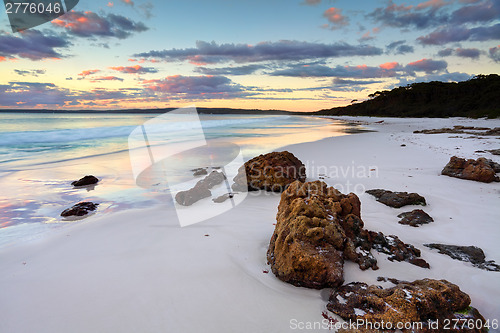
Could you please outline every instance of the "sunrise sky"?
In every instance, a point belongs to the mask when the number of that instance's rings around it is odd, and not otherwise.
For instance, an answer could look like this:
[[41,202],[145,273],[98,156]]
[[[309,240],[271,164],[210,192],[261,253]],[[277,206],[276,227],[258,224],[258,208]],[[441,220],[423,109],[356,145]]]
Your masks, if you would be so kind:
[[221,107],[275,109],[310,111],[350,104],[353,99],[362,100],[375,91],[421,81],[464,81],[476,74],[500,73],[500,0],[358,1],[348,0],[255,0],[250,1],[204,0],[170,1],[124,0],[103,1],[81,0],[72,11],[53,21],[20,33],[12,33],[5,10],[0,15],[0,108],[104,109],[176,107],[194,103],[198,107]]

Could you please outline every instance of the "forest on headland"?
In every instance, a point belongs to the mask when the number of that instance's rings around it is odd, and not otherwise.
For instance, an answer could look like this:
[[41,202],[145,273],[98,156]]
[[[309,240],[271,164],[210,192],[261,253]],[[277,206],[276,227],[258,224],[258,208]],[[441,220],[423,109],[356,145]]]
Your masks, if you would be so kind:
[[482,117],[495,118],[500,117],[500,76],[496,74],[478,75],[469,80],[460,82],[443,82],[435,81],[423,83],[414,83],[387,91],[377,91],[369,95],[370,99],[359,103],[353,101],[352,105],[319,111],[312,114],[338,116],[342,115],[357,116],[409,117],[464,117],[477,118]]
[[[477,75],[470,80],[459,82],[442,82],[438,81],[414,83],[398,87],[391,90],[377,91],[369,95],[369,99],[361,102],[353,100],[351,105],[310,112],[300,112],[277,110],[244,109],[228,108],[212,108],[198,107],[197,111],[201,114],[252,114],[269,115],[284,114],[301,115],[358,116],[399,117],[427,117],[436,118],[459,117],[479,118],[483,117],[492,118],[500,118],[500,76],[495,74]],[[152,113],[156,114],[169,112],[177,108],[157,108],[152,109],[88,110],[60,110],[38,109],[0,109],[0,112],[60,113]]]

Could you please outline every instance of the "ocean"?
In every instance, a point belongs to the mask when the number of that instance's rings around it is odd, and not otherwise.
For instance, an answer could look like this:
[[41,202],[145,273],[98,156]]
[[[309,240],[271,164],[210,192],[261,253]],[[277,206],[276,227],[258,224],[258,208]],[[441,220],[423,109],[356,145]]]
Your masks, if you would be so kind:
[[[88,200],[100,203],[98,214],[109,214],[127,209],[142,208],[160,204],[168,205],[172,200],[167,190],[138,187],[132,173],[128,142],[130,134],[141,125],[156,118],[159,114],[74,113],[0,113],[0,246],[41,237],[52,229],[79,222],[62,220],[59,215],[61,211],[81,201]],[[333,136],[344,135],[360,129],[359,126],[328,118],[281,115],[199,115],[201,125],[207,142],[223,139],[239,146],[245,160],[290,144],[314,141]],[[188,130],[193,124],[179,116],[163,127],[167,131],[172,131],[174,140],[191,141]],[[95,175],[101,180],[94,188],[74,189],[71,182],[89,174]]]

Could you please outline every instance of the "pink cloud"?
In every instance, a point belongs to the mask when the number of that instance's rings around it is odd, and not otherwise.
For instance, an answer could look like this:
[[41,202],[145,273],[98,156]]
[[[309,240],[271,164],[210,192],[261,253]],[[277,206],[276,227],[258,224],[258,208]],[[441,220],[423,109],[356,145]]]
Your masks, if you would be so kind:
[[150,67],[144,67],[139,65],[136,65],[132,66],[123,66],[109,67],[110,69],[121,72],[121,73],[132,74],[156,73],[158,70],[154,68]]
[[114,5],[114,3],[112,2],[108,2],[107,6],[109,7],[113,7]]
[[342,10],[338,8],[332,7],[328,9],[323,13],[323,16],[327,18],[330,23],[332,24],[332,28],[339,28],[343,26],[348,25],[348,18],[342,15]]
[[123,81],[123,79],[115,76],[102,76],[91,79],[91,82],[100,81]]
[[78,74],[80,76],[86,77],[87,76],[95,74],[101,71],[97,69],[92,69],[90,70],[85,70]]
[[391,70],[399,66],[399,63],[397,62],[386,62],[388,63],[381,64],[379,67],[386,70]]
[[96,13],[89,11],[82,12],[73,10],[58,18],[50,22],[57,27],[63,28],[72,34],[81,37],[93,37],[97,36],[104,37],[115,37],[121,39],[128,38],[133,32],[142,32],[149,29],[141,22],[135,22],[123,16],[114,14],[109,14],[106,16],[102,16]]
[[429,8],[437,9],[449,4],[451,2],[447,2],[443,0],[428,0],[428,1],[421,3],[416,6],[416,9],[419,10]]

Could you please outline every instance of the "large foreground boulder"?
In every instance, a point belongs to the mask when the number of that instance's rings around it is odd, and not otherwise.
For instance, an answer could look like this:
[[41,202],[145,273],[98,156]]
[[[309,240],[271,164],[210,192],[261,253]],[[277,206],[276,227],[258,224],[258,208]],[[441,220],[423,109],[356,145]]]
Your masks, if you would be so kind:
[[284,190],[286,186],[297,180],[303,183],[306,178],[305,167],[303,163],[291,153],[287,151],[282,152],[274,152],[258,156],[248,161],[238,170],[238,174],[234,178],[234,183],[232,187],[236,191],[245,191],[262,190],[280,192]]
[[418,259],[420,251],[412,246],[404,243],[395,236],[385,236],[381,233],[373,232],[363,229],[364,225],[360,215],[360,202],[358,197],[353,193],[346,195],[320,181],[304,183],[297,181],[290,185],[282,194],[278,210],[276,227],[270,242],[267,258],[273,272],[278,278],[293,285],[319,289],[327,287],[337,287],[343,284],[343,266],[344,260],[350,260],[357,263],[361,269],[377,269],[377,261],[370,252],[372,248],[384,253],[391,255],[390,260],[406,261],[422,267],[429,267],[423,259]]
[[376,198],[376,200],[388,206],[395,208],[400,208],[407,205],[421,205],[425,206],[426,204],[425,198],[416,193],[400,192],[395,192],[387,190],[381,189],[373,189],[365,191]]
[[488,159],[482,158],[478,158],[477,160],[471,159],[465,159],[453,156],[441,172],[442,175],[446,175],[451,177],[488,183],[495,181],[500,181],[500,178],[495,174],[500,171],[500,165]]
[[[382,332],[393,332],[399,324],[404,332],[487,332],[483,327],[486,322],[479,312],[470,306],[470,297],[459,289],[459,287],[445,280],[424,279],[411,282],[401,282],[393,288],[384,289],[379,286],[356,282],[345,285],[333,291],[330,296],[327,308],[344,319],[365,324],[358,327],[357,332],[370,332],[366,328],[380,327]],[[469,330],[447,330],[443,325],[448,321],[453,322],[453,319],[469,319],[474,323]],[[404,330],[405,326],[413,328]],[[343,332],[354,332],[345,329]],[[416,325],[411,323],[420,323]]]

